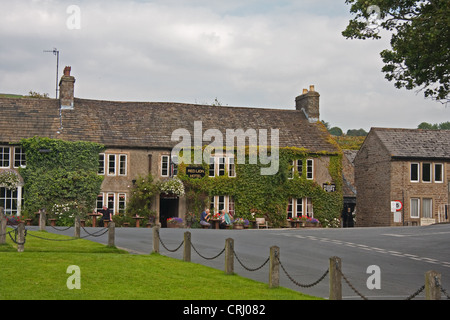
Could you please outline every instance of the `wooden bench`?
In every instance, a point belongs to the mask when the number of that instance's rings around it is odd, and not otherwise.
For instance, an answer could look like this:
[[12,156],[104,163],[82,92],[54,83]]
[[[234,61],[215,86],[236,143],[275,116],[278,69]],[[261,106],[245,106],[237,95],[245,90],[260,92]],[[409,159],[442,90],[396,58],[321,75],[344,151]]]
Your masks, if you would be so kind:
[[256,223],[257,229],[260,229],[260,226],[265,227],[267,229],[269,228],[268,223],[265,219],[266,218],[256,218]]

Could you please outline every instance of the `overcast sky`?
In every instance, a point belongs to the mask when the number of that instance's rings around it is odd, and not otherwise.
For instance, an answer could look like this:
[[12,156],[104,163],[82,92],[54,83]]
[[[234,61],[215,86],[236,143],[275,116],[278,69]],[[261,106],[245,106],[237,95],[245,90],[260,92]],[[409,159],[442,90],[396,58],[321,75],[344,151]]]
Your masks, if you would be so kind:
[[[75,79],[75,97],[91,99],[130,101],[154,101],[211,104],[216,98],[224,105],[232,106],[294,109],[295,97],[312,84],[321,95],[321,119],[344,130],[375,127],[394,127],[415,128],[422,122],[438,123],[450,121],[450,107],[424,98],[422,93],[397,89],[384,78],[379,52],[389,47],[389,36],[385,36],[383,40],[346,40],[341,34],[352,17],[344,0],[156,0],[152,1],[86,0],[57,1],[51,0],[0,0],[0,93],[26,94],[31,90],[55,96],[56,68],[56,56],[42,51],[57,48],[60,52],[59,78],[65,66],[70,65]],[[67,11],[70,5],[76,5],[79,9],[79,19],[75,11]]]

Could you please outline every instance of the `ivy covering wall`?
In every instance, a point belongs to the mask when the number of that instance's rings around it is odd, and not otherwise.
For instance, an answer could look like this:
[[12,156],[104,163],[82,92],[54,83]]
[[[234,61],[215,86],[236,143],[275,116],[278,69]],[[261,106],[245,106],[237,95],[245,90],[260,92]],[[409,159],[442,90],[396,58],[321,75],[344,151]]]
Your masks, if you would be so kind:
[[[236,164],[236,177],[229,177],[226,172],[224,176],[208,177],[209,164],[203,163],[206,174],[204,178],[190,178],[186,173],[186,165],[182,163],[179,167],[178,178],[182,180],[185,185],[188,212],[194,213],[203,211],[205,207],[209,207],[209,201],[212,196],[224,195],[233,197],[235,205],[235,216],[250,219],[252,212],[256,212],[270,221],[274,227],[285,225],[287,216],[286,210],[290,198],[302,198],[307,197],[312,199],[314,211],[314,217],[320,221],[323,226],[334,226],[341,213],[343,204],[342,185],[342,154],[315,153],[311,154],[306,149],[292,148],[280,148],[279,153],[279,169],[276,175],[261,175],[261,168],[265,165],[257,164]],[[290,163],[294,160],[315,158],[325,156],[330,157],[328,171],[332,179],[331,183],[336,184],[336,192],[325,192],[322,186],[311,180],[306,179],[306,173],[304,169],[301,177],[295,170],[293,179],[288,179],[288,175],[292,167]]]
[[80,214],[91,212],[95,205],[100,190],[103,177],[98,175],[98,154],[104,150],[104,146],[89,142],[71,142],[47,138],[36,137],[21,140],[21,144],[26,154],[26,168],[20,168],[19,172],[24,180],[24,204],[23,211],[25,215],[31,215],[41,209],[46,209],[48,213],[56,213],[58,207],[60,211],[67,208]]

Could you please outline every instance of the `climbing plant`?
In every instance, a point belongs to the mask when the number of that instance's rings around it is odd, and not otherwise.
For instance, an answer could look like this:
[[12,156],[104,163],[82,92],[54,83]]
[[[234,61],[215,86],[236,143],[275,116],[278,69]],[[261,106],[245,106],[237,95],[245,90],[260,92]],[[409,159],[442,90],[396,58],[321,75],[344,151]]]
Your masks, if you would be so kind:
[[21,145],[25,151],[27,162],[26,168],[20,168],[19,171],[24,180],[24,215],[29,215],[41,209],[46,209],[49,214],[56,208],[69,205],[77,208],[77,214],[82,215],[92,211],[99,193],[103,177],[98,175],[98,154],[104,150],[104,146],[89,142],[72,142],[47,138],[35,137],[21,140]]
[[[267,166],[260,163],[254,164],[249,163],[236,165],[236,177],[229,177],[227,172],[223,176],[195,178],[191,178],[185,173],[186,166],[182,162],[179,166],[178,177],[184,183],[186,192],[187,206],[189,212],[201,212],[205,207],[209,207],[209,201],[212,196],[222,195],[233,196],[235,205],[235,216],[247,219],[251,218],[251,212],[256,210],[261,213],[275,226],[280,226],[286,223],[287,214],[286,209],[290,198],[300,198],[307,197],[312,199],[314,210],[314,216],[325,226],[329,226],[331,221],[339,217],[342,209],[342,169],[341,165],[342,157],[340,153],[329,154],[325,152],[311,153],[305,149],[297,148],[280,148],[279,153],[279,171],[273,175],[261,175],[261,168]],[[291,164],[293,160],[300,160],[304,161],[308,158],[326,156],[330,157],[328,171],[336,188],[336,192],[327,192],[318,184],[314,181],[306,179],[305,171],[301,176],[295,171],[292,179],[288,179],[288,174],[292,168]],[[208,172],[208,164],[204,162],[201,166]]]

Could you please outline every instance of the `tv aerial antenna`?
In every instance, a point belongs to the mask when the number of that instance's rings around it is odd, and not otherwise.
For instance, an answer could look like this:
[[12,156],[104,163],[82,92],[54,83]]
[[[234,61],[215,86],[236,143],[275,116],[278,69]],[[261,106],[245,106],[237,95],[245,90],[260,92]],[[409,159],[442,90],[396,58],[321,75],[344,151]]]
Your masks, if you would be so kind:
[[42,52],[47,53],[53,53],[57,57],[56,74],[56,97],[54,98],[58,99],[58,77],[59,59],[59,52],[56,47],[52,50],[45,50]]

